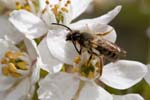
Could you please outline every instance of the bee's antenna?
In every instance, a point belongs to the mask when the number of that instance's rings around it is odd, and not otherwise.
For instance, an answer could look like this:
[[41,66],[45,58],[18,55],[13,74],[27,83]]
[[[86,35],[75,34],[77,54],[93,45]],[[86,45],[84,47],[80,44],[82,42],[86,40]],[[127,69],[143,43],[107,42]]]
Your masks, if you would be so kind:
[[72,32],[72,31],[73,30],[65,25],[57,23],[52,23],[50,24],[62,26],[68,29],[68,30]]

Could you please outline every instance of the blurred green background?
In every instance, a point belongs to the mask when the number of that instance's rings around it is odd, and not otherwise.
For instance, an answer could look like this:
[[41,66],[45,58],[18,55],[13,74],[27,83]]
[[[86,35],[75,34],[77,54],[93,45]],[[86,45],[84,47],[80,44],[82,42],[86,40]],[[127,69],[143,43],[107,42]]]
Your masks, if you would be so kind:
[[[89,9],[87,12],[80,16],[77,20],[84,18],[92,18],[100,16],[100,15],[104,14],[115,7],[117,5],[121,5],[123,6],[121,11],[119,14],[110,24],[112,26],[116,29],[117,35],[117,44],[123,48],[127,51],[127,57],[124,59],[140,61],[145,64],[146,64],[150,63],[150,39],[147,35],[146,32],[149,26],[150,29],[150,0],[94,0],[93,6],[91,6],[89,7],[93,9]],[[145,99],[146,100],[150,100],[150,85],[148,85],[143,79],[143,81],[134,86],[129,89],[125,90],[119,90],[121,91],[116,90],[104,85],[105,88],[110,92],[116,94],[136,93],[138,93],[142,95]]]

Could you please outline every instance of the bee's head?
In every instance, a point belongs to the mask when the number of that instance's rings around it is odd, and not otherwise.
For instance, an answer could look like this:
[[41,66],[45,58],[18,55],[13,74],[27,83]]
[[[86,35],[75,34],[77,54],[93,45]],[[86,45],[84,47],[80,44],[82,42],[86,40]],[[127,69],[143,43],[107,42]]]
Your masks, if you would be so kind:
[[66,41],[70,41],[68,40],[73,41],[71,40],[76,41],[80,39],[80,32],[78,31],[71,31],[73,32],[69,32],[66,37]]

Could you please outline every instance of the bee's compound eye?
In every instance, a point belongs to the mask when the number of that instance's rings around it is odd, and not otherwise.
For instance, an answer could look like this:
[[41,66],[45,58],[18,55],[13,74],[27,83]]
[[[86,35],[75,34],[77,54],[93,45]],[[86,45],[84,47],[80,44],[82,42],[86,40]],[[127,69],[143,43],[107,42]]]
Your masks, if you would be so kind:
[[66,37],[66,41],[72,40],[72,34],[68,33]]

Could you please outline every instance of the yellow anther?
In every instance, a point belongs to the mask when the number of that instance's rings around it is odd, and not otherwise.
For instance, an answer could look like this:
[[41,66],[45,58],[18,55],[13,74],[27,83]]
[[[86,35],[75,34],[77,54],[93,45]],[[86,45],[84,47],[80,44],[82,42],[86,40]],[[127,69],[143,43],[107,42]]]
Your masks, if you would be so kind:
[[10,67],[8,67],[10,72],[16,72],[17,70],[17,69],[13,63],[9,63],[8,66]]
[[63,6],[67,7],[69,5],[67,3]]
[[6,58],[2,58],[1,63],[2,64],[7,64],[8,62]]
[[9,69],[6,65],[5,67],[2,67],[2,71],[3,75],[8,76],[10,74]]
[[42,11],[42,14],[44,14],[47,10],[45,7]]
[[88,75],[89,80],[90,79],[94,78],[94,74],[91,70]]
[[45,2],[48,6],[50,2],[49,1],[49,0],[46,0]]
[[79,72],[80,70],[80,68],[76,68],[78,67],[74,68],[73,67],[72,72]]
[[28,69],[27,64],[24,62],[18,62],[16,65],[19,69],[26,70]]
[[74,62],[77,64],[79,64],[81,60],[80,56],[78,56],[74,58]]
[[71,4],[71,0],[67,0],[67,4]]
[[54,6],[55,9],[58,9],[59,7],[58,3],[57,5],[56,3]]
[[18,57],[23,55],[23,53],[19,52],[14,52],[8,51],[7,53],[6,51],[5,57],[8,57],[10,59],[14,59],[18,58]]
[[12,52],[11,51],[7,51],[5,54],[5,57],[12,58]]
[[57,16],[59,12],[58,11],[59,5],[57,4],[55,5],[53,5],[55,6],[51,9],[55,15],[56,16]]
[[22,75],[22,74],[15,72],[10,74],[12,75],[12,76],[16,78],[23,76]]
[[21,8],[21,6],[19,2],[16,2],[16,10],[20,10]]
[[25,8],[24,9],[28,11],[31,11],[31,9],[29,5],[27,5],[23,7]]
[[83,72],[81,72],[81,76],[85,76],[87,75]]
[[64,7],[63,7],[60,9],[64,12],[68,12],[68,9]]

